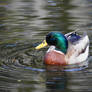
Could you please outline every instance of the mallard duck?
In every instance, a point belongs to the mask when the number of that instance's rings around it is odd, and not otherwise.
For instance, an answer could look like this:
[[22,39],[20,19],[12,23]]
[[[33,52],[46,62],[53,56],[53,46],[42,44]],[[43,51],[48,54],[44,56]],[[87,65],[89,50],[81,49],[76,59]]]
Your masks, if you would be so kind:
[[44,47],[48,45],[50,46],[50,47],[46,53],[44,57],[44,60],[45,64],[50,65],[67,65],[74,64],[78,64],[88,59],[89,51],[89,40],[88,35],[84,33],[83,35],[80,35],[75,32],[71,32],[64,35],[62,33],[58,32],[51,32],[46,35],[46,40],[45,40],[34,49],[39,49]]

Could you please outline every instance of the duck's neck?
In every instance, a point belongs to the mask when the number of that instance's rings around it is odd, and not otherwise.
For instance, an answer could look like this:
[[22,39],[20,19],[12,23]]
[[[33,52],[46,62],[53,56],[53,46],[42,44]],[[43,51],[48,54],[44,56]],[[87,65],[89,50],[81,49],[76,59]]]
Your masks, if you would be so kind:
[[65,55],[67,52],[68,46],[68,42],[66,38],[61,38],[63,39],[59,38],[61,39],[58,38],[57,45],[56,46],[56,50],[58,50],[64,53]]

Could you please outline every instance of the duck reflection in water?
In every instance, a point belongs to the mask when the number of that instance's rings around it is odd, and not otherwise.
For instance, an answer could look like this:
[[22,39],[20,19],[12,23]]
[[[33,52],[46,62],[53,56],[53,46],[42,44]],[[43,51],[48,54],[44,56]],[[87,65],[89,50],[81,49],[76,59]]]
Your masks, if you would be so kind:
[[56,92],[56,89],[58,92],[65,91],[68,89],[66,88],[67,84],[67,76],[65,72],[64,71],[60,71],[62,70],[58,67],[60,66],[48,66],[50,65],[46,66],[47,71],[46,72],[47,79],[46,82],[46,86],[49,91],[50,92]]

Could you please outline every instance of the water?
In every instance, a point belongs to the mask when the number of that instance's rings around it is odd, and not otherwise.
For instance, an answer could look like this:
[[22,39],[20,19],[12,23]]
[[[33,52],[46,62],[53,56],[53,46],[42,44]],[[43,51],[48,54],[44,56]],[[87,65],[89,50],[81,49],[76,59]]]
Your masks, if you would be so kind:
[[[92,0],[1,0],[0,3],[0,92],[53,92],[84,92],[91,92],[92,90],[92,62],[91,64],[92,58],[92,37],[91,39],[92,33]],[[65,34],[65,33],[70,32],[75,30],[78,29],[81,31],[85,31],[86,30],[90,39],[90,50],[89,54],[90,54],[89,58],[89,62],[88,66],[79,67],[79,66],[58,67],[59,66],[45,66],[43,63],[43,56],[46,52],[47,48],[42,49],[38,51],[33,48],[38,44],[44,39],[45,39],[45,35],[49,32],[54,31],[59,31]]]

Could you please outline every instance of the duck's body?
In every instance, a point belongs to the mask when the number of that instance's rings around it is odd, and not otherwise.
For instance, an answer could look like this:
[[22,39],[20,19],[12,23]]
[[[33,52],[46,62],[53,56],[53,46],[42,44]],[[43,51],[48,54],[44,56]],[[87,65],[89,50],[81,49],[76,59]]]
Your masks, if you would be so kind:
[[44,60],[45,64],[52,65],[62,65],[75,64],[80,63],[86,60],[87,60],[89,51],[89,39],[87,35],[86,34],[81,36],[77,34],[74,32],[63,35],[61,33],[57,32],[53,32],[49,33],[46,37],[46,41],[49,46],[50,44],[50,47],[46,53],[45,58],[44,56]]
[[67,65],[67,63],[65,59],[65,55],[62,53],[53,49],[53,50],[50,51],[46,53],[45,58],[44,56],[44,60],[45,64],[50,65]]

